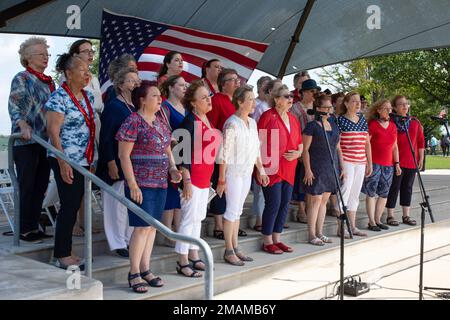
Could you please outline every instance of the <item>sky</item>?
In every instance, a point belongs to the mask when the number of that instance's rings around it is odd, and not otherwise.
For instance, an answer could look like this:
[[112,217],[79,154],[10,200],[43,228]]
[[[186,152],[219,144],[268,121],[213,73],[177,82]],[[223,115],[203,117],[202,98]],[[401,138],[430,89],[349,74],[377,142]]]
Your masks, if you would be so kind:
[[[11,81],[15,74],[16,74],[24,69],[20,63],[18,52],[21,43],[31,35],[5,34],[0,33],[0,47],[2,51],[0,62],[0,83],[4,85],[0,85],[0,135],[9,135],[11,131],[11,125],[8,110],[8,100],[10,89]],[[45,70],[45,74],[51,75],[53,72],[58,53],[59,54],[66,52],[71,43],[77,40],[78,38],[45,36],[50,47],[49,52],[51,55],[47,69]],[[267,74],[259,70],[255,70],[247,83],[256,88],[256,83],[259,78]],[[291,89],[293,89],[293,75],[283,78],[283,82]],[[311,76],[321,85],[317,74],[318,70],[310,70]]]

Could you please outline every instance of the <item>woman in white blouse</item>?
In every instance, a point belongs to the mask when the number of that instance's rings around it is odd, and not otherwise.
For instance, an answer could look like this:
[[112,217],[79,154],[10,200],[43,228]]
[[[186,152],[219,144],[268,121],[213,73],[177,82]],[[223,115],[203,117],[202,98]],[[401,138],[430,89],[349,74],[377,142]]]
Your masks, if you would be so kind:
[[232,101],[237,111],[224,123],[224,135],[222,161],[220,168],[218,186],[216,191],[221,198],[225,192],[227,203],[226,210],[224,216],[224,227],[225,249],[224,258],[225,262],[238,266],[244,265],[244,261],[252,261],[253,259],[245,255],[238,247],[238,235],[240,220],[244,203],[250,189],[252,175],[254,166],[256,165],[261,177],[259,182],[264,186],[268,185],[269,179],[264,170],[260,157],[260,144],[256,122],[247,115],[254,112],[255,108],[255,98],[252,87],[245,85],[235,90]]

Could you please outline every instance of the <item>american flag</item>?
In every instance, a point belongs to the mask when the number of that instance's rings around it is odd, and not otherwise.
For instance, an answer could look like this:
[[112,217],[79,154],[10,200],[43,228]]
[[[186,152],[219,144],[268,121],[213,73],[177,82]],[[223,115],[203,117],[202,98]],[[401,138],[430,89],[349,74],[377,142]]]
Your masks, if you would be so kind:
[[153,22],[139,18],[117,14],[104,10],[102,19],[100,63],[99,78],[103,93],[111,84],[108,78],[108,67],[111,61],[125,53],[132,54],[138,62],[138,67],[141,79],[155,80],[165,55],[172,50],[179,51],[183,55],[184,65],[182,75],[186,81],[190,82],[201,77],[201,67],[207,61],[214,58],[219,59],[226,68],[235,68],[240,77],[247,81],[267,48],[268,44],[239,39],[196,30]]

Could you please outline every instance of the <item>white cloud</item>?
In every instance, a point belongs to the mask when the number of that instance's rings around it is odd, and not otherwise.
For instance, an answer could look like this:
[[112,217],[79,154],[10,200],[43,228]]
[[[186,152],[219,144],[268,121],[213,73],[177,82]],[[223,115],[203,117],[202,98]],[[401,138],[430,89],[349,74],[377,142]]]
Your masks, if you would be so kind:
[[[8,110],[8,100],[11,81],[15,74],[23,70],[23,68],[19,60],[18,50],[21,43],[31,36],[29,35],[7,34],[0,34],[0,47],[2,51],[0,62],[0,84],[0,135],[10,135],[11,126]],[[49,61],[49,65],[45,72],[47,74],[51,74],[54,68],[57,57],[57,55],[68,51],[68,46],[78,39],[74,38],[54,37],[45,36],[50,47],[49,52],[52,56]]]
[[[2,53],[0,61],[0,83],[2,84],[0,87],[0,135],[9,135],[11,125],[8,110],[8,100],[10,89],[10,83],[15,74],[23,70],[19,60],[18,51],[20,44],[31,35],[5,34],[0,34],[0,48],[2,48]],[[57,55],[68,51],[68,46],[78,38],[70,38],[45,36],[50,47],[48,52],[52,55],[50,59],[48,68],[44,73],[51,74],[55,67]],[[260,77],[268,74],[259,70],[255,70],[247,83],[251,85],[256,89],[256,82]],[[291,89],[293,89],[293,75],[283,78],[283,82]],[[318,69],[309,71],[311,75],[319,84],[320,80],[317,74]]]

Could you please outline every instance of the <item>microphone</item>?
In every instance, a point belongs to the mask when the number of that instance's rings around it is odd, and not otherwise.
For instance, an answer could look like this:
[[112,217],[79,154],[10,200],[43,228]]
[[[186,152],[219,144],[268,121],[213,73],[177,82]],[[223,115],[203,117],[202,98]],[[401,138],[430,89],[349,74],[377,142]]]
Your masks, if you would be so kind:
[[330,114],[326,112],[316,111],[318,110],[314,111],[313,109],[308,109],[307,112],[308,115],[328,115]]
[[435,120],[441,122],[445,122],[447,121],[447,117],[431,116],[430,115],[430,119]]

